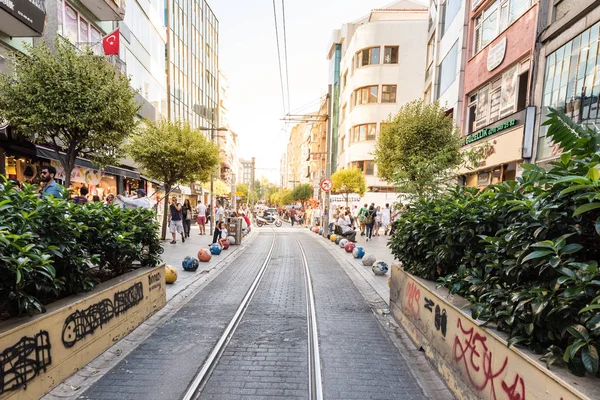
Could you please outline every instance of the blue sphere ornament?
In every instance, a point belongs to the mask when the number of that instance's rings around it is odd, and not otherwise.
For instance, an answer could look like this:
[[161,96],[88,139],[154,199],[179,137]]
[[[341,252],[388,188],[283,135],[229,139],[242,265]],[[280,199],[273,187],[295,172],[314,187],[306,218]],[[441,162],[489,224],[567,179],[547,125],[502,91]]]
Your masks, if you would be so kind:
[[323,229],[320,229],[318,233],[319,235],[323,235]]
[[221,253],[222,249],[220,245],[215,243],[210,246],[210,251],[212,255],[218,255]]
[[338,244],[341,248],[345,248],[346,245],[349,241],[346,239],[341,239]]
[[182,266],[185,271],[189,271],[192,272],[196,271],[199,267],[200,264],[198,259],[196,257],[188,256],[186,257],[185,257],[182,263]]
[[353,251],[352,252],[353,257],[358,259],[362,259],[364,257],[365,253],[364,248],[362,247],[355,247]]
[[372,269],[373,273],[376,275],[385,275],[388,271],[389,269],[387,264],[383,261],[378,261],[373,264]]

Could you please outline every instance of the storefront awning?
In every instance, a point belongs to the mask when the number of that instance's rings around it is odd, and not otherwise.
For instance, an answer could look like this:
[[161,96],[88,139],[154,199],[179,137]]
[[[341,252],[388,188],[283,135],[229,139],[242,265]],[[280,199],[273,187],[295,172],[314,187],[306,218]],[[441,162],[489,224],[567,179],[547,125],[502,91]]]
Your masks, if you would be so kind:
[[[104,172],[112,175],[116,175],[128,178],[136,179],[140,179],[140,173],[123,168],[111,166],[108,166],[103,169]],[[60,158],[58,154],[55,150],[36,145],[36,155],[40,157],[60,161]],[[76,165],[91,169],[96,169],[96,170],[100,169],[87,159],[77,158],[75,162]]]

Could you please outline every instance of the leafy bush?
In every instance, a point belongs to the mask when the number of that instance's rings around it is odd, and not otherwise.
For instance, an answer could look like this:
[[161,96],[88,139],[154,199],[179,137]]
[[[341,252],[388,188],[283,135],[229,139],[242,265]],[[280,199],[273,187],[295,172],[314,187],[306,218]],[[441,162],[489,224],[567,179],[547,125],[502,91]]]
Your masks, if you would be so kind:
[[0,182],[0,262],[0,319],[10,316],[29,315],[44,311],[43,305],[69,295],[90,290],[99,280],[108,279],[131,270],[133,262],[139,262],[143,266],[153,267],[159,263],[162,250],[157,235],[157,226],[150,211],[144,210],[125,210],[115,206],[106,206],[100,203],[78,206],[66,200],[50,198],[39,200],[33,187],[26,186],[22,191],[16,189],[3,178]]
[[485,191],[458,187],[438,196],[419,198],[397,223],[396,233],[390,244],[393,254],[402,261],[407,271],[421,277],[437,280],[454,293],[460,294],[472,302],[472,317],[494,324],[496,328],[509,334],[509,345],[520,343],[539,353],[544,352],[548,367],[561,358],[573,373],[579,375],[598,373],[600,334],[600,274],[597,267],[600,254],[600,139],[596,131],[573,124],[567,117],[552,110],[547,123],[549,136],[564,149],[564,155],[547,170],[533,165],[524,165],[525,173],[515,182],[506,182],[491,186]]

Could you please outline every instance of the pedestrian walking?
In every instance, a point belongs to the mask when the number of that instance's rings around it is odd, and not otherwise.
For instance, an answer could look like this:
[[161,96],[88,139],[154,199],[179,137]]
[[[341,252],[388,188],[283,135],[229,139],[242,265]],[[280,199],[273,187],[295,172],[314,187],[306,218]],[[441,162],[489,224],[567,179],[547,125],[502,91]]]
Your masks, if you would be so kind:
[[381,208],[382,207],[378,206],[376,208],[376,215],[374,227],[374,236],[379,236],[379,232],[381,225]]
[[222,206],[220,201],[217,201],[217,209],[215,215],[215,229],[213,235],[213,239],[212,243],[217,243],[221,232],[219,227],[220,223],[224,221],[224,209]]
[[181,233],[182,242],[185,243],[185,236],[183,227],[182,216],[182,204],[178,203],[176,198],[173,197],[170,204],[169,209],[169,229],[172,235],[173,240],[169,244],[176,244],[177,240],[177,233]]
[[366,230],[366,241],[372,240],[372,237],[374,225],[376,221],[376,210],[375,210],[373,205],[371,205],[368,210],[365,214],[365,219],[364,219]]
[[196,208],[197,212],[197,223],[199,227],[199,235],[204,235],[206,234],[205,229],[207,218],[206,219],[207,208],[200,200]]
[[291,225],[293,228],[296,218],[296,210],[293,208],[292,208],[289,213]]
[[47,165],[41,168],[41,180],[44,184],[41,191],[41,198],[44,199],[48,196],[52,196],[56,198],[63,198],[63,188],[55,182],[56,170],[55,166]]
[[391,212],[390,208],[389,203],[386,203],[385,208],[381,210],[381,226],[383,227],[384,231],[384,235],[387,235],[390,228],[391,220]]
[[189,199],[185,199],[182,208],[182,213],[184,230],[184,234],[186,238],[190,237],[191,224],[192,216],[192,208]]
[[365,219],[365,214],[367,213],[368,209],[368,205],[365,203],[363,207],[358,211],[358,217],[360,228],[361,237],[365,235],[365,231],[366,225],[364,221]]

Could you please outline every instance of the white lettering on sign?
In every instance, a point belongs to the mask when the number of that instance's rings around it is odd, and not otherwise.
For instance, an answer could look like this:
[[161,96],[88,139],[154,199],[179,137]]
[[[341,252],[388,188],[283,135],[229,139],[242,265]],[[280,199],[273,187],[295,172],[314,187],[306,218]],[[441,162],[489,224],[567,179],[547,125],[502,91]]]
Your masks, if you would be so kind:
[[0,0],[0,4],[3,4],[8,7],[12,10],[14,11],[14,4],[12,0]]
[[39,9],[44,12],[45,12],[45,4],[43,0],[29,0],[30,4],[31,3]]
[[489,48],[488,52],[487,63],[487,67],[488,71],[491,71],[498,67],[503,61],[506,53],[507,40],[505,36],[501,41],[494,45]]

